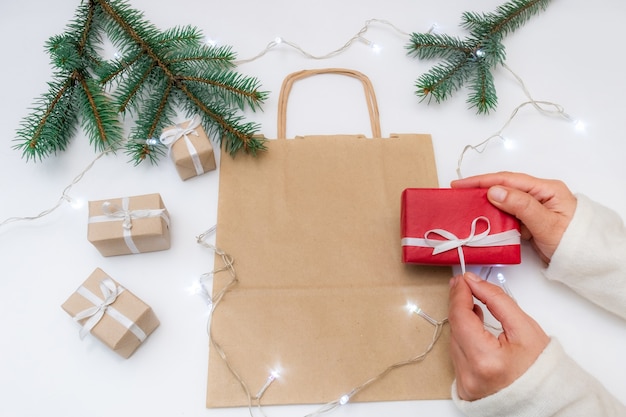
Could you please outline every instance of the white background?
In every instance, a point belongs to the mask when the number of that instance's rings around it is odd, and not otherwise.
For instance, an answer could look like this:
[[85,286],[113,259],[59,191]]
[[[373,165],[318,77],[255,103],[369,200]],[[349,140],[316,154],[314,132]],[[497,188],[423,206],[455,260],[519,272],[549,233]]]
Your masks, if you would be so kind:
[[[9,416],[62,415],[66,416],[143,415],[192,416],[246,416],[247,409],[205,410],[208,340],[205,329],[207,308],[201,297],[189,291],[200,275],[212,268],[212,254],[195,243],[195,237],[216,222],[218,171],[182,183],[170,162],[133,167],[121,152],[101,158],[68,195],[82,201],[160,192],[172,216],[172,248],[168,251],[104,259],[86,239],[86,206],[75,208],[67,203],[43,219],[0,226],[0,323],[0,415]],[[501,170],[523,171],[537,176],[563,179],[575,192],[582,192],[626,216],[626,142],[623,131],[626,95],[622,59],[626,6],[621,0],[579,1],[554,0],[547,9],[505,39],[508,66],[521,77],[535,99],[555,102],[586,123],[586,133],[577,132],[569,122],[540,114],[529,105],[520,111],[504,134],[515,142],[510,151],[495,141],[482,154],[468,153],[463,164],[464,175]],[[360,41],[330,60],[312,60],[282,44],[258,60],[239,66],[239,71],[259,78],[270,95],[261,112],[246,116],[260,123],[267,138],[275,137],[277,95],[282,79],[290,72],[317,67],[348,67],[364,72],[372,79],[379,101],[383,133],[432,133],[441,186],[454,179],[457,160],[465,144],[477,144],[502,127],[515,107],[527,100],[517,80],[501,67],[494,72],[499,101],[497,112],[481,117],[466,108],[464,89],[442,105],[421,103],[414,94],[414,81],[434,64],[405,56],[407,37],[388,25],[374,23],[364,36],[382,47],[378,54]],[[441,33],[465,36],[458,23],[464,11],[490,12],[503,2],[495,0],[469,1],[380,0],[256,1],[251,0],[158,2],[135,0],[131,4],[161,29],[179,25],[195,25],[218,43],[232,45],[241,60],[255,56],[278,35],[313,54],[323,55],[343,46],[370,19],[385,19],[404,32],[425,32],[436,22]],[[36,98],[44,92],[52,72],[43,44],[50,36],[62,32],[80,1],[24,0],[0,4],[0,37],[3,41],[0,113],[0,221],[12,216],[32,216],[54,205],[65,187],[97,156],[82,133],[78,133],[66,151],[39,163],[26,162],[12,147],[16,129]],[[529,247],[523,247],[523,264],[503,270],[518,301],[550,334],[560,339],[569,354],[625,403],[626,397],[625,323],[559,285],[544,280],[541,264]],[[162,324],[130,360],[123,360],[90,337],[80,342],[76,325],[59,306],[96,267],[102,268],[153,307]],[[360,86],[350,80],[311,79],[295,86],[290,106],[287,135],[322,133],[370,133]],[[350,404],[333,413],[338,416],[419,415],[460,416],[450,400]],[[267,416],[303,415],[317,408],[313,406],[266,407]]]

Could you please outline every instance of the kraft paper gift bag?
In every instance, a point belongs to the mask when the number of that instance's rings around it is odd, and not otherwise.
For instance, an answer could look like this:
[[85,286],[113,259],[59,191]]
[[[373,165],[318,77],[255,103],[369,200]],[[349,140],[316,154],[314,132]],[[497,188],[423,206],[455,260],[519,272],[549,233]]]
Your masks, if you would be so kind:
[[[430,134],[394,134],[382,139],[375,93],[369,79],[359,72],[343,69],[304,70],[286,77],[279,98],[278,139],[267,141],[267,151],[256,156],[240,155],[221,159],[216,247],[232,256],[238,281],[225,292],[212,315],[206,407],[245,406],[262,391],[262,404],[324,404],[334,401],[372,378],[376,380],[350,398],[351,401],[438,399],[449,398],[453,372],[448,353],[449,333],[446,325],[434,347],[422,361],[397,368],[377,378],[389,365],[413,358],[423,352],[432,341],[434,326],[405,307],[412,302],[438,321],[447,318],[449,267],[403,265],[400,241],[400,206],[402,190],[409,187],[437,187],[437,175]],[[357,135],[300,136],[286,140],[287,97],[295,80],[323,73],[347,75],[363,82],[370,115],[373,138]],[[229,273],[216,273],[213,282],[214,297],[232,281]],[[221,256],[216,256],[216,269],[223,265]],[[273,370],[280,372],[279,378],[268,377]]]

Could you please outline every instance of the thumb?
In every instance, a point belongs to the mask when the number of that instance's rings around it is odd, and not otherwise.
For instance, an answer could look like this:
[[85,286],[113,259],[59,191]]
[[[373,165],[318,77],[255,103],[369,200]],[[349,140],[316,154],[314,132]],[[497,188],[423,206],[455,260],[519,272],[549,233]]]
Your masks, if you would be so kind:
[[528,193],[515,189],[498,185],[489,188],[487,195],[490,202],[499,209],[512,215],[519,219],[528,229],[533,236],[539,234],[545,226],[545,218],[554,214],[536,199]]
[[471,273],[466,273],[464,277],[471,290],[472,294],[486,306],[495,319],[499,321],[509,340],[512,341],[517,337],[522,337],[524,327],[527,325],[530,318],[511,297],[506,294],[501,287],[486,281]]

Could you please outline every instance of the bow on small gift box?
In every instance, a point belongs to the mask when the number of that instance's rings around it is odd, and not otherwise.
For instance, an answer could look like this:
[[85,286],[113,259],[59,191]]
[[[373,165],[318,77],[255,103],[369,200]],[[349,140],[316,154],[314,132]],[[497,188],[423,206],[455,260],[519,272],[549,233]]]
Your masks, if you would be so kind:
[[168,213],[158,193],[145,195],[89,202],[88,240],[98,249],[103,256],[109,256],[147,252],[169,249],[170,245],[170,235],[169,231],[170,221]]
[[493,206],[486,197],[486,189],[419,189],[411,188],[402,193],[401,220],[403,262],[408,263],[438,265],[461,265],[461,271],[465,273],[465,265],[490,265],[519,264],[521,260],[520,239],[520,226],[518,220]]
[[210,141],[201,125],[201,118],[197,115],[191,119],[171,127],[165,128],[158,141],[169,147],[168,153],[174,162],[178,173],[181,179],[185,180],[192,177],[201,175],[206,172],[216,169],[215,158],[213,148]]
[[160,323],[149,306],[129,291],[118,284],[102,270],[97,268],[90,276],[65,302],[61,307],[81,325],[79,334],[82,340],[89,332],[125,359],[130,357],[135,351],[156,328]]

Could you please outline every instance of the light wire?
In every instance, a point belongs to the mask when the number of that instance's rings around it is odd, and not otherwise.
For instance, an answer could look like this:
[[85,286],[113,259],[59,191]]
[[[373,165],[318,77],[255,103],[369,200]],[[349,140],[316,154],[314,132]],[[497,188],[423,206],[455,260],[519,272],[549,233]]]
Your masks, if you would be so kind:
[[[233,258],[215,245],[206,241],[207,237],[215,233],[217,226],[213,226],[195,238],[197,243],[209,249],[219,256],[222,261],[223,265],[204,275],[213,277],[219,273],[228,271],[231,277],[227,284],[214,296],[210,296],[210,313],[207,322],[207,332],[211,345],[241,387],[247,399],[249,414],[254,417],[254,406],[261,415],[265,417],[261,401],[269,386],[267,382],[256,395],[252,394],[247,384],[229,360],[225,351],[217,341],[212,331],[211,320],[213,314],[227,293],[237,285],[238,281]],[[423,352],[409,359],[392,364],[337,399],[323,405],[318,409],[304,417],[316,417],[332,411],[342,405],[346,404],[356,394],[377,382],[396,369],[423,361],[434,348],[442,333],[443,328],[448,321],[447,317],[438,322],[431,318],[428,322],[433,325],[434,329],[431,341]]]
[[573,122],[574,120],[564,109],[561,105],[553,102],[534,99],[523,81],[510,67],[503,63],[503,67],[513,75],[520,85],[524,93],[528,100],[518,105],[510,114],[508,118],[499,130],[481,142],[475,145],[466,145],[463,149],[458,159],[456,171],[458,179],[464,178],[461,170],[465,155],[468,151],[472,150],[480,154],[484,152],[487,146],[491,141],[496,139],[505,140],[503,134],[504,130],[508,127],[515,118],[520,110],[525,107],[531,105],[541,114],[552,117],[561,117],[568,121]]
[[4,220],[0,224],[0,228],[11,223],[22,221],[33,221],[44,217],[50,214],[60,207],[65,202],[71,202],[72,200],[68,194],[72,187],[81,181],[86,173],[91,170],[94,164],[102,157],[113,150],[111,147],[103,151],[84,168],[82,172],[75,177],[70,184],[65,187],[60,196],[56,204],[34,216],[16,217],[10,217]]
[[325,60],[336,56],[348,50],[355,42],[360,41],[371,47],[374,43],[363,37],[374,23],[388,26],[403,37],[410,37],[410,33],[403,31],[388,21],[383,19],[370,19],[365,22],[363,27],[341,47],[323,55],[315,55],[310,53],[295,43],[280,37],[278,37],[268,43],[266,47],[256,55],[251,58],[235,61],[236,66],[252,62],[264,56],[272,50],[280,45],[284,44],[295,50],[305,57],[314,60]]

